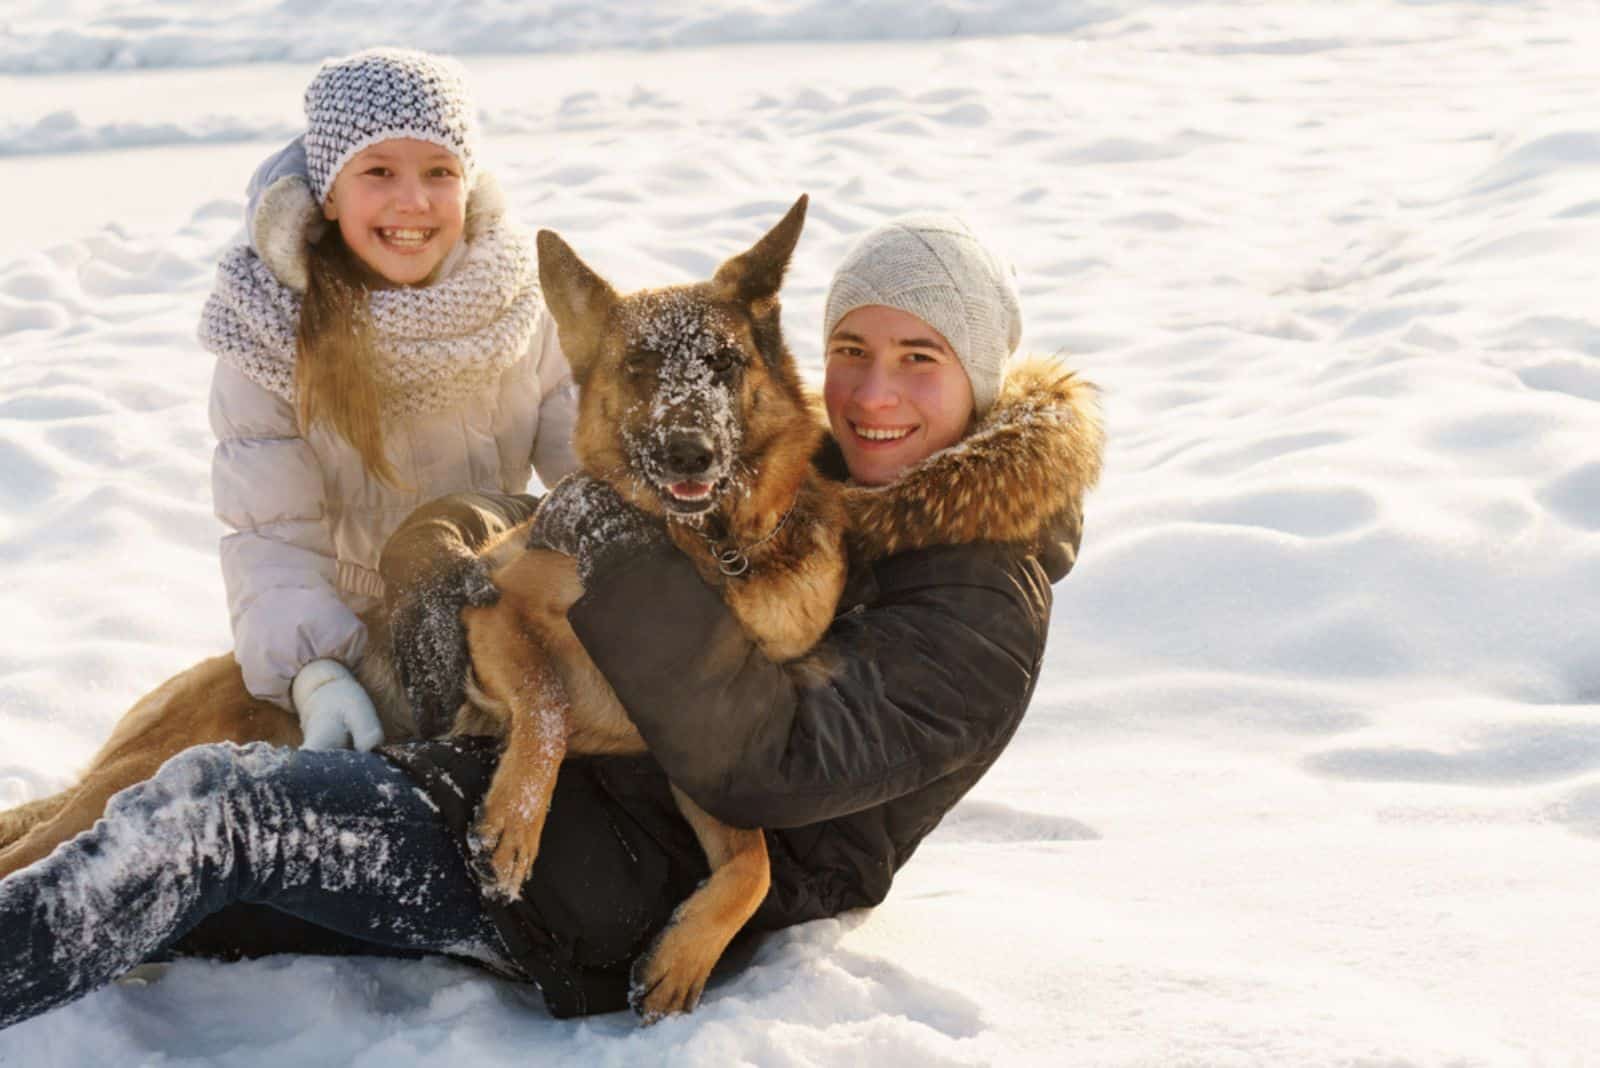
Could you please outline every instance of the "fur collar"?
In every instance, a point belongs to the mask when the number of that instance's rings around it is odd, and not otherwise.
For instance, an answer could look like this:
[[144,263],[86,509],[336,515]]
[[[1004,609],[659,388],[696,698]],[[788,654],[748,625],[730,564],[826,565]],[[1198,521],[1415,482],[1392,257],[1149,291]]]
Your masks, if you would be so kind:
[[982,541],[1020,544],[1038,548],[1069,538],[1075,545],[1083,498],[1100,478],[1104,440],[1094,387],[1051,358],[1030,358],[1012,365],[993,408],[964,439],[911,467],[896,482],[880,487],[847,486],[844,491],[853,550],[874,559],[907,550]]

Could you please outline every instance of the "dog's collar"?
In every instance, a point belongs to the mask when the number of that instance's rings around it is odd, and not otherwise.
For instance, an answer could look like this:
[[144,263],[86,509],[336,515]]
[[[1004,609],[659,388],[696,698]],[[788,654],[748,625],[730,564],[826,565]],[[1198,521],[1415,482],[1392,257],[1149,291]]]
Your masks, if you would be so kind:
[[773,529],[756,541],[740,548],[736,543],[731,545],[707,535],[702,528],[699,532],[710,549],[721,573],[727,578],[736,578],[746,573],[750,568],[749,554],[772,539],[783,529],[793,512],[796,503],[793,501]]

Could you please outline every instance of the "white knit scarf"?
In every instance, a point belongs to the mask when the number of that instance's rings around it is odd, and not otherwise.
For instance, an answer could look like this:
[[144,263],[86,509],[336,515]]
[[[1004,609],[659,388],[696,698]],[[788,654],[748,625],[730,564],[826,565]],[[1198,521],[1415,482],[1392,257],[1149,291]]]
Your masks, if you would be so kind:
[[[383,415],[390,416],[442,411],[487,387],[524,354],[544,312],[538,281],[536,252],[527,231],[503,222],[471,238],[461,263],[446,277],[428,286],[375,290],[368,297],[377,350]],[[202,312],[198,336],[202,345],[259,385],[293,403],[296,334],[303,295],[282,284],[264,262],[246,245],[231,250],[219,263],[217,283]]]

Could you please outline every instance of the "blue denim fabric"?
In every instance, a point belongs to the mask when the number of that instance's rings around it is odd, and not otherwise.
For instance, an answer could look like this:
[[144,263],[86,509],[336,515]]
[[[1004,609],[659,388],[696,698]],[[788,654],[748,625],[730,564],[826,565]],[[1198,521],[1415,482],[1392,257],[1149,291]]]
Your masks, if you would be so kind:
[[405,774],[374,753],[286,750],[259,744],[198,746],[171,759],[152,779],[115,795],[101,821],[46,858],[0,883],[0,1028],[82,996],[145,960],[164,955],[201,919],[239,901],[262,904],[367,943],[402,953],[446,952],[503,963],[505,951],[481,904],[479,889],[433,805]]

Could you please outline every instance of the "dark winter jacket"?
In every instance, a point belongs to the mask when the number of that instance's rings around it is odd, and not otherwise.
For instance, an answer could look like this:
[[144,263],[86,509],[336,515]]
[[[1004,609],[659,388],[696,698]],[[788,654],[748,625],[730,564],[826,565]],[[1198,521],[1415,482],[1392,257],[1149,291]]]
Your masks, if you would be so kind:
[[[563,765],[537,863],[520,901],[495,916],[510,947],[558,1016],[624,1007],[628,967],[708,871],[698,844],[671,800],[668,778],[723,822],[766,830],[773,873],[772,887],[749,929],[770,930],[883,901],[896,870],[999,755],[1021,721],[1042,664],[1053,584],[1072,568],[1081,534],[1082,497],[1098,476],[1102,437],[1088,386],[1050,363],[1014,367],[996,407],[962,443],[923,462],[890,487],[846,489],[851,519],[851,573],[834,624],[811,654],[786,664],[768,661],[688,560],[669,546],[597,573],[568,618],[650,746],[650,757],[572,759]],[[493,770],[493,750],[479,743],[459,742],[411,746],[398,757],[464,834]],[[836,448],[819,459],[825,471],[844,476]]]

